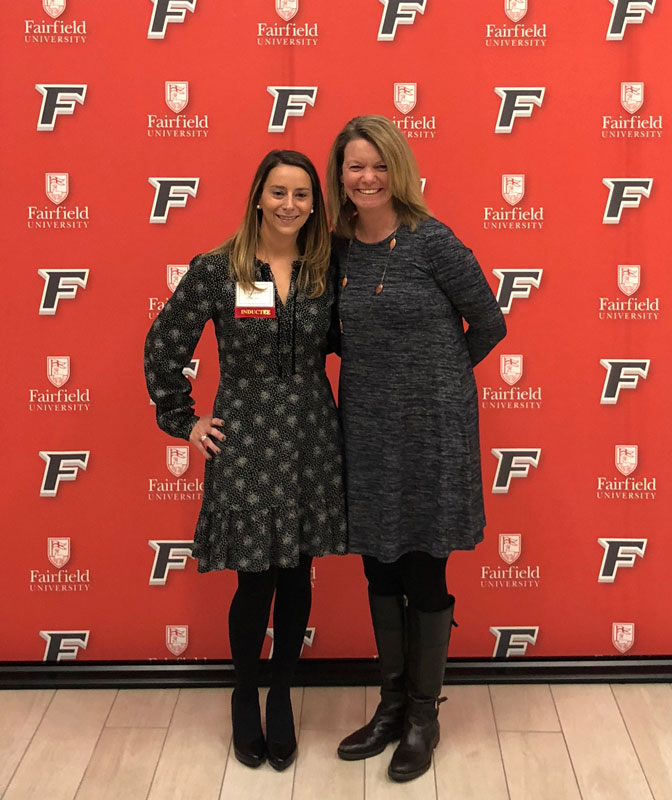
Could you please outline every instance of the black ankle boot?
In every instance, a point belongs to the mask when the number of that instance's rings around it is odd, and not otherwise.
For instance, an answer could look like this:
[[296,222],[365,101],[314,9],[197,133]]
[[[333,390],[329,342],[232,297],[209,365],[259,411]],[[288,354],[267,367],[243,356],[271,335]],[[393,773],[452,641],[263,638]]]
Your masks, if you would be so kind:
[[267,696],[266,705],[266,744],[269,764],[276,770],[281,771],[290,766],[296,758],[297,752],[297,747],[290,693],[289,688],[278,690],[271,687]]
[[234,752],[237,759],[248,767],[256,768],[264,762],[266,754],[266,747],[261,724],[258,694],[250,695],[242,695],[235,689],[231,698],[232,709],[231,711]]
[[359,760],[374,756],[382,752],[388,743],[400,739],[402,732],[406,707],[405,666],[405,610],[403,596],[382,596],[369,593],[370,608],[379,657],[381,673],[381,700],[371,720],[363,727],[346,737],[338,747],[338,756],[344,760]]
[[432,754],[439,741],[440,733],[438,718],[438,705],[446,698],[439,698],[445,673],[446,657],[453,621],[454,597],[450,596],[450,608],[437,612],[422,612],[412,608],[408,608],[408,679],[409,689],[407,711],[401,740],[394,753],[387,772],[391,779],[398,782],[409,781],[425,773],[431,765]]

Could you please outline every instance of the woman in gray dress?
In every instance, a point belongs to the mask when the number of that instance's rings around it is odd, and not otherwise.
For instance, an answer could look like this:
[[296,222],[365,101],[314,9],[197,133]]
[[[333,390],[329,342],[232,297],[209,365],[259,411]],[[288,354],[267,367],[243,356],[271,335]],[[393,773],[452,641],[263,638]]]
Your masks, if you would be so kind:
[[[314,556],[346,552],[346,538],[339,425],[331,390],[324,368],[334,297],[333,280],[329,277],[330,241],[319,178],[310,160],[295,151],[273,151],[263,159],[254,177],[243,222],[237,232],[220,247],[195,259],[150,329],[145,346],[145,370],[149,392],[156,405],[158,426],[167,433],[187,440],[206,458],[202,507],[196,528],[193,552],[199,571],[236,569],[239,583],[229,611],[229,635],[237,682],[232,699],[233,742],[237,759],[255,768],[267,757],[274,768],[285,769],[296,757],[296,743],[289,689],[302,646],[311,604],[311,561]],[[211,415],[195,416],[190,384],[182,372],[189,362],[206,323],[212,319],[217,340],[221,378]],[[258,664],[274,593],[274,647],[266,709],[266,742],[262,733],[258,693]]]
[[472,368],[506,335],[503,315],[474,256],[446,226],[431,216],[422,197],[418,168],[405,137],[388,118],[370,115],[352,119],[337,136],[328,160],[329,203],[339,266],[339,306],[342,357],[339,398],[344,437],[350,551],[362,554],[382,675],[381,701],[370,723],[342,741],[337,752],[342,759],[355,760],[381,753],[388,742],[401,739],[390,764],[389,776],[396,781],[410,780],[426,772],[439,737],[438,705],[456,599],[446,589],[445,563],[452,550],[471,549],[483,539],[484,517],[479,445],[477,391]]

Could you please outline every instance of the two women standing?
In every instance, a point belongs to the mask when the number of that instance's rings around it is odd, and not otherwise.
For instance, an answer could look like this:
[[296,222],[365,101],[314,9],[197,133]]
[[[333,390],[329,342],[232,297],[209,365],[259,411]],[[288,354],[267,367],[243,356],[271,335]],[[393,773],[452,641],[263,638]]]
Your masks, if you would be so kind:
[[[386,117],[368,116],[353,119],[336,138],[329,160],[328,181],[337,268],[338,310],[342,361],[339,393],[348,499],[348,551],[362,554],[382,675],[381,703],[369,724],[340,743],[339,757],[350,760],[372,756],[400,737],[388,774],[396,781],[410,780],[427,770],[439,736],[437,709],[454,609],[445,581],[446,558],[453,549],[472,549],[482,538],[484,525],[475,383],[472,369],[505,334],[504,319],[475,259],[446,226],[432,218],[422,198],[418,170],[405,138]],[[201,570],[230,568],[238,571],[238,588],[230,610],[230,640],[237,679],[232,708],[236,756],[251,767],[268,758],[278,770],[290,765],[297,751],[288,692],[310,607],[310,557],[346,551],[339,431],[324,365],[336,283],[328,274],[328,236],[319,182],[311,163],[301,154],[275,151],[265,158],[255,177],[244,222],[236,235],[216,251],[196,259],[147,336],[146,375],[162,429],[189,440],[207,456],[204,497],[193,548]],[[222,377],[212,417],[194,417],[188,380],[182,376],[207,319],[215,320]],[[273,675],[266,708],[266,741],[262,735],[257,690],[257,663],[275,590]],[[264,307],[271,315],[254,316]]]

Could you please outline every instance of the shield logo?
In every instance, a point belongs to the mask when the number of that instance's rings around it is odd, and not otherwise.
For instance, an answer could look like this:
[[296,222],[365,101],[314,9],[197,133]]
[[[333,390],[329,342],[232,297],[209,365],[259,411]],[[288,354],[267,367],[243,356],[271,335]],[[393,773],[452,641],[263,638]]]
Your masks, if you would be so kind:
[[618,265],[618,287],[625,295],[630,296],[636,292],[640,285],[641,269],[640,265]]
[[417,83],[394,83],[394,106],[403,114],[407,114],[415,107],[417,98]]
[[525,189],[525,175],[518,175],[506,174],[502,176],[502,197],[511,205],[516,205],[523,198]]
[[617,445],[615,448],[615,467],[625,476],[630,475],[636,468],[638,464],[638,445]]
[[177,656],[181,655],[188,648],[188,626],[184,626],[166,625],[166,646],[170,652]]
[[190,265],[167,265],[167,285],[171,292],[175,291],[181,279],[188,270]]
[[47,553],[49,561],[58,569],[62,568],[69,561],[71,553],[70,550],[70,537],[63,538],[49,537],[47,540]]
[[70,377],[70,356],[47,356],[47,376],[49,380],[55,387],[59,388],[65,384]]
[[67,198],[69,191],[69,173],[45,173],[45,189],[47,197],[55,204],[60,204]]
[[612,623],[612,642],[614,646],[619,652],[624,653],[628,651],[633,646],[635,639],[635,623]]
[[527,0],[504,0],[505,13],[514,23],[517,22],[524,17],[528,9],[528,4]]
[[189,98],[189,86],[188,82],[175,82],[165,81],[165,102],[170,109],[176,113],[181,112],[187,106]]
[[633,114],[640,109],[643,103],[644,95],[644,82],[621,82],[621,105],[628,113]]
[[174,476],[179,477],[187,471],[189,464],[189,446],[169,446],[166,447],[166,463],[169,470]]
[[66,0],[42,0],[43,9],[49,16],[55,19],[63,13],[66,7]]
[[519,354],[517,355],[506,355],[502,354],[500,357],[500,374],[502,379],[509,385],[513,385],[519,381],[523,373],[523,356]]
[[279,17],[286,21],[290,20],[297,14],[299,7],[299,0],[275,0],[275,10]]
[[522,534],[499,534],[499,553],[502,560],[508,564],[513,564],[520,557],[522,550]]

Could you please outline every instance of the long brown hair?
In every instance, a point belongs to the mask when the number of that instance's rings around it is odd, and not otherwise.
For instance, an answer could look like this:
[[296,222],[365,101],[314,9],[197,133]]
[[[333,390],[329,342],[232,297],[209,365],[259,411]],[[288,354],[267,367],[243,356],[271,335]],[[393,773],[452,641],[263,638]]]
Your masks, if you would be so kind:
[[336,137],[330,152],[327,169],[327,190],[330,219],[335,235],[353,239],[356,216],[356,207],[344,192],[341,178],[346,144],[355,139],[364,139],[373,145],[379,152],[387,167],[389,189],[392,195],[394,208],[400,224],[406,224],[411,230],[415,230],[419,222],[431,216],[422,195],[418,166],[406,138],[394,123],[384,116],[374,115],[357,116],[349,121]]
[[300,152],[289,150],[274,150],[267,154],[257,168],[251,187],[243,220],[236,233],[211,252],[229,254],[229,276],[248,290],[252,290],[255,279],[255,257],[258,245],[262,211],[256,208],[269,173],[274,167],[281,165],[293,166],[304,170],[310,178],[313,198],[313,212],[299,231],[297,242],[301,263],[297,281],[298,289],[311,298],[319,297],[325,290],[330,258],[330,239],[325,207],[319,177],[315,168],[309,158]]

